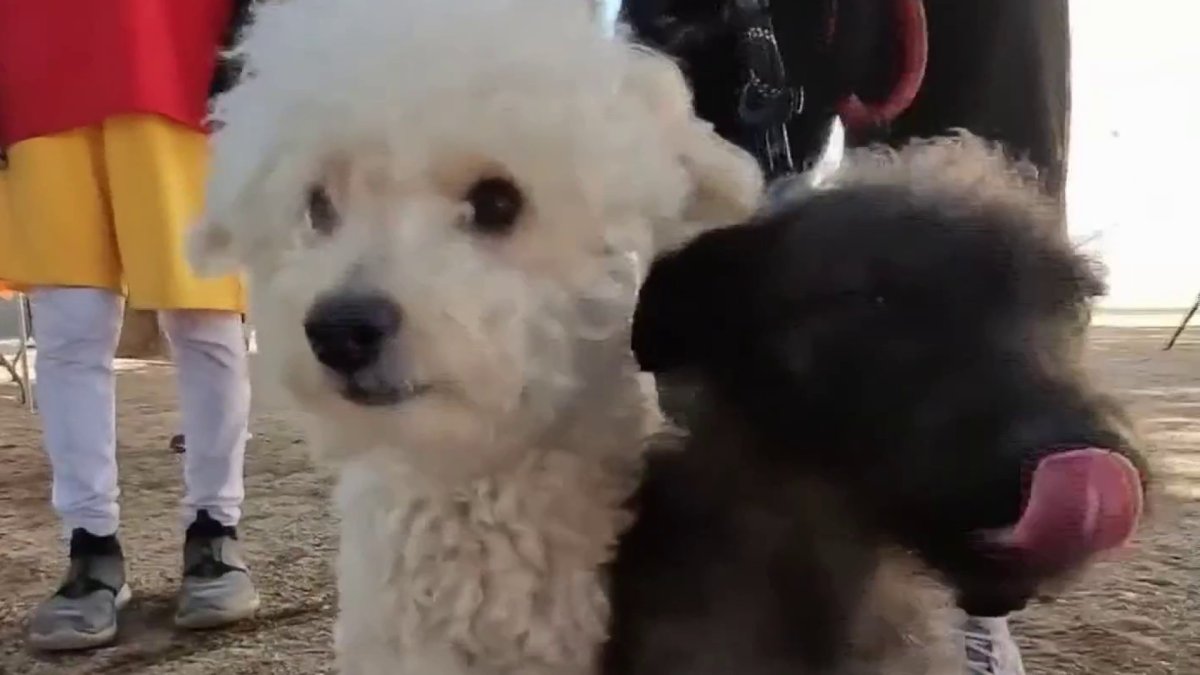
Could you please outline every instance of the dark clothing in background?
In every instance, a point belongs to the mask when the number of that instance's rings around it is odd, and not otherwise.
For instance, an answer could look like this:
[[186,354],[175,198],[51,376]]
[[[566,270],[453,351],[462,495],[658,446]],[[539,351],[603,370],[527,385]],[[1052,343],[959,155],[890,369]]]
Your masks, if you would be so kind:
[[[848,134],[849,145],[878,141],[900,144],[911,138],[938,135],[959,128],[1004,144],[1015,157],[1026,157],[1041,169],[1046,190],[1061,202],[1064,197],[1070,100],[1068,0],[924,0],[928,30],[928,60],[924,82],[913,104],[888,127],[866,134]],[[891,14],[892,0],[774,0],[770,11],[789,82],[805,87],[805,107],[788,125],[792,154],[798,164],[814,160],[824,145],[839,99],[851,90],[867,101],[885,97],[895,73],[896,22]],[[726,0],[625,0],[623,12],[638,38],[679,58],[694,88],[698,113],[713,122],[720,134],[749,147],[737,115],[738,96],[744,81],[736,32],[727,19]],[[836,28],[832,42],[827,40],[831,19]]]

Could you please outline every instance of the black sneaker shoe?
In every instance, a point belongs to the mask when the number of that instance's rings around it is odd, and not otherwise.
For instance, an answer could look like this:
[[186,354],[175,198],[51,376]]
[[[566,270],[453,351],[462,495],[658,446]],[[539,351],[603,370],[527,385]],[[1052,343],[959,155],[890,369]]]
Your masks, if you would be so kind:
[[236,528],[222,525],[211,517],[206,510],[200,510],[194,522],[188,527],[184,547],[184,572],[175,623],[180,627],[190,629],[203,629],[220,627],[251,617],[258,608],[260,601],[250,576],[237,536]]
[[116,536],[97,537],[82,529],[75,529],[72,534],[70,545],[70,564],[66,578],[55,594],[40,604],[33,612],[30,623],[29,644],[33,649],[45,651],[63,651],[89,649],[110,644],[117,637],[117,614],[128,602],[132,594],[125,578],[123,553]]

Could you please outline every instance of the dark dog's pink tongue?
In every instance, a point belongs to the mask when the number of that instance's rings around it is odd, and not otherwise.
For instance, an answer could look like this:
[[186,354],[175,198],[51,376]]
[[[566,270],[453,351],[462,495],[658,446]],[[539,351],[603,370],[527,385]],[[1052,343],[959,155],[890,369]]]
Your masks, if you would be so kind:
[[1095,448],[1086,448],[1054,454],[1042,459],[1032,475],[1028,502],[1020,520],[1014,527],[999,535],[997,543],[1023,552],[1038,562],[1054,567],[1074,564],[1095,555],[1125,545],[1136,530],[1143,508],[1143,495],[1139,473],[1128,459],[1111,451]]

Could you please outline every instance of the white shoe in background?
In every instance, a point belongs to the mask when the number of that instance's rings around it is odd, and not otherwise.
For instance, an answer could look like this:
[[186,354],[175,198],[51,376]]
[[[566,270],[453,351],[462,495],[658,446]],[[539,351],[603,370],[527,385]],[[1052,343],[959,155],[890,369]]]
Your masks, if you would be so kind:
[[966,660],[966,675],[1026,675],[1019,649],[1012,637],[1006,617],[983,617],[965,616],[960,629]]

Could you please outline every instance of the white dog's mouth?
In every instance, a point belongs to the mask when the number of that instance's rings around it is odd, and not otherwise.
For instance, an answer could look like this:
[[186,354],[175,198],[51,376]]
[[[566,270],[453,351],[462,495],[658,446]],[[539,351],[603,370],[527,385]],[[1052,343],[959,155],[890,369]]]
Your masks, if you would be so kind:
[[386,294],[374,291],[355,290],[334,292],[319,298],[304,318],[304,332],[313,355],[324,371],[330,387],[351,403],[369,407],[395,406],[425,394],[430,390],[430,384],[413,379],[401,353],[399,336],[403,322],[403,313],[397,303]]
[[344,381],[341,392],[343,397],[349,402],[366,407],[383,407],[396,406],[428,394],[432,389],[432,384],[406,381],[397,384],[381,382],[372,378],[368,380],[358,377]]

